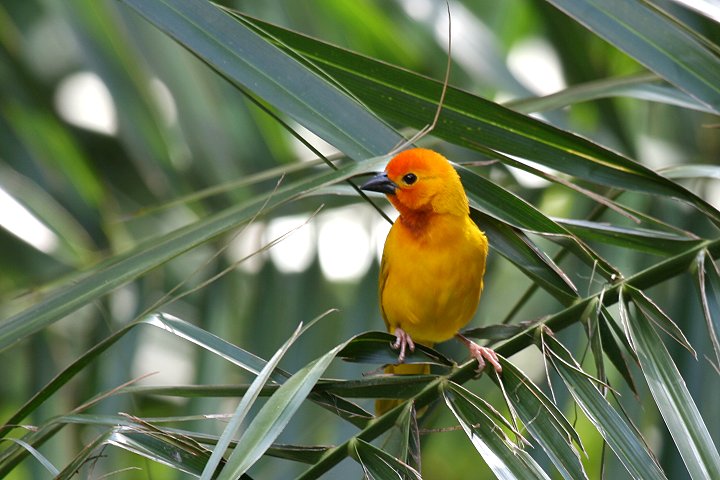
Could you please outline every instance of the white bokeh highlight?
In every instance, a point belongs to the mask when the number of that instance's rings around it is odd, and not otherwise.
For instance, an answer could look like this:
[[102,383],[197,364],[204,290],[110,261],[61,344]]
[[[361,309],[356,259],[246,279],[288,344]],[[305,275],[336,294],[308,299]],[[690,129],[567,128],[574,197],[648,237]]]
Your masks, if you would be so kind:
[[58,248],[59,242],[57,235],[42,222],[29,210],[4,190],[0,187],[0,227],[4,228],[24,242],[30,245],[36,249],[45,253],[51,254]]
[[55,105],[60,117],[72,125],[106,135],[116,135],[118,128],[117,114],[112,97],[107,87],[97,75],[91,72],[79,72],[68,76],[61,81],[55,96]]

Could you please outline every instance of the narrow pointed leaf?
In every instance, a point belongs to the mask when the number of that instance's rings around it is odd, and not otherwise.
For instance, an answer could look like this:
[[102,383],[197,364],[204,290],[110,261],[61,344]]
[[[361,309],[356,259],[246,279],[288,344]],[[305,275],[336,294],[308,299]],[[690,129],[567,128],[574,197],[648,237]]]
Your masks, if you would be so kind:
[[[362,363],[389,364],[397,363],[398,351],[390,347],[395,340],[395,336],[385,332],[366,332],[354,337],[340,353],[339,357],[346,361]],[[407,353],[405,363],[429,363],[444,366],[453,366],[454,362],[433,349],[417,343],[415,350]]]
[[406,479],[422,479],[420,473],[408,465],[371,444],[360,439],[356,439],[350,446],[350,455],[362,466],[367,478],[376,480],[395,479],[401,480]]
[[682,331],[673,320],[669,317],[648,297],[640,290],[628,285],[625,288],[633,302],[640,310],[660,328],[691,353],[695,358],[697,355],[695,351],[687,339]]
[[0,351],[47,326],[108,292],[137,278],[172,259],[218,236],[246,223],[257,216],[259,211],[266,213],[308,192],[346,179],[358,174],[373,171],[382,163],[377,159],[355,164],[351,164],[337,171],[321,174],[278,189],[271,197],[270,201],[264,198],[256,198],[224,210],[148,242],[127,253],[109,259],[80,277],[67,282],[28,308],[0,323]]
[[655,6],[644,2],[620,0],[549,0],[552,4],[601,37],[637,60],[672,84],[683,90],[716,112],[720,114],[720,59],[690,31],[689,27],[670,17]]
[[537,98],[530,98],[511,101],[503,105],[523,113],[540,112],[564,107],[570,105],[604,98],[625,97],[668,104],[709,113],[715,113],[712,109],[684,92],[662,82],[658,76],[652,73],[642,73],[623,77],[602,79],[571,86],[553,94]]
[[690,474],[692,479],[701,479],[720,478],[720,455],[692,397],[689,392],[684,381],[666,347],[653,327],[649,318],[642,314],[634,317],[628,324],[638,355],[642,369],[650,390]]
[[161,437],[138,431],[132,428],[119,427],[112,434],[106,442],[149,459],[169,466],[175,469],[192,475],[199,476],[210,454],[201,455],[166,440]]
[[555,369],[560,375],[573,397],[584,413],[603,437],[633,478],[640,479],[665,479],[665,475],[643,441],[634,430],[603,396],[594,383],[587,375],[582,372],[581,368],[566,349],[551,335],[544,335],[543,339],[547,348],[552,352],[548,357]]
[[[599,308],[593,306],[591,311],[588,315],[584,316],[582,323],[585,330],[593,357],[596,370],[596,375],[599,380],[605,383],[607,382],[604,357],[604,348],[602,342],[602,338],[600,330]],[[606,393],[604,389],[602,393]]]
[[255,417],[239,440],[237,446],[219,475],[219,479],[235,479],[242,475],[265,453],[293,416],[329,364],[348,342],[344,342],[306,366],[291,377],[265,404]]
[[371,375],[355,380],[321,380],[316,387],[316,391],[332,393],[343,398],[390,398],[407,399],[419,393],[431,382],[437,379],[437,375],[396,375],[380,374],[378,375]]
[[470,336],[474,338],[496,341],[501,340],[505,340],[514,336],[524,331],[530,327],[537,324],[538,320],[531,320],[512,324],[497,324],[463,330],[461,333],[466,336]]
[[502,381],[514,408],[526,428],[542,448],[565,479],[571,480],[588,478],[581,463],[579,453],[570,441],[581,445],[580,437],[570,423],[555,405],[535,384],[510,362],[501,357],[503,369],[502,376],[490,376],[496,383]]
[[488,237],[491,246],[499,252],[563,304],[568,304],[577,299],[579,295],[576,288],[568,276],[522,232],[514,229],[507,225],[491,217],[474,210],[471,214],[473,219]]
[[[630,370],[630,366],[625,356],[624,352],[620,347],[616,335],[623,333],[618,331],[613,336],[613,328],[617,327],[614,321],[607,311],[603,308],[599,317],[599,325],[603,349],[606,355],[621,375],[633,393],[637,396],[638,394],[636,386]],[[634,350],[633,352],[628,343],[625,347],[625,351],[634,356]],[[622,339],[626,338],[623,335]]]
[[[720,217],[712,207],[686,190],[638,163],[582,138],[469,93],[450,87],[444,100],[442,117],[431,134],[469,148],[476,148],[481,142],[483,151],[488,148],[507,154],[529,159],[546,166],[594,183],[630,190],[669,195],[686,199],[711,214]],[[431,122],[443,87],[442,83],[403,69],[377,61],[261,21],[243,15],[242,20],[255,26],[260,33],[291,50],[300,58],[307,58],[360,99],[364,104],[385,118],[421,129]]]
[[[457,384],[450,383],[443,390],[443,395],[447,405],[460,423],[463,429],[488,466],[499,479],[550,479],[546,474],[524,450],[511,442],[499,425],[504,424],[506,428],[512,429],[509,423],[495,410],[486,402]],[[514,433],[519,436],[518,432]]]
[[703,250],[698,254],[696,267],[698,275],[697,275],[702,306],[708,332],[715,356],[715,368],[720,372],[720,274],[714,261],[709,255],[707,251]]
[[664,168],[659,171],[668,178],[675,179],[720,179],[720,166],[716,165],[698,164],[683,164]]
[[582,260],[591,265],[598,265],[600,271],[608,277],[619,272],[585,244],[581,239],[541,212],[529,203],[492,182],[464,167],[458,166],[458,170],[472,207],[476,208],[485,213],[509,225],[531,233],[538,233],[567,246],[569,250]]
[[55,478],[60,472],[50,461],[35,448],[31,445],[21,439],[15,438],[5,438],[0,441],[12,442],[18,445],[24,449],[28,452]]
[[235,412],[225,428],[204,468],[201,476],[201,480],[208,480],[212,479],[217,468],[224,459],[225,452],[244,421],[255,401],[258,397],[262,388],[270,379],[276,367],[284,355],[301,333],[301,325],[291,336],[273,356],[259,373],[247,391],[243,396],[237,407]]
[[655,230],[636,228],[624,227],[603,223],[572,219],[555,219],[557,223],[564,226],[569,231],[587,241],[594,240],[606,244],[610,244],[643,252],[666,256],[681,253],[699,244],[702,240],[693,237]]
[[403,138],[377,118],[359,103],[239,22],[210,2],[187,0],[160,0],[149,2],[142,0],[122,0],[129,6],[166,33],[230,81],[252,92],[345,153],[358,160],[388,152]]

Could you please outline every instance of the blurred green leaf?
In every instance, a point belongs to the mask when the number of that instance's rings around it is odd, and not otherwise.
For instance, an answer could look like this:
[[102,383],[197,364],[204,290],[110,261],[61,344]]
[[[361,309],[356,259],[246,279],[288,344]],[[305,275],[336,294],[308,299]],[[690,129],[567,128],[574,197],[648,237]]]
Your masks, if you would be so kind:
[[31,445],[21,439],[13,438],[4,438],[0,440],[1,441],[12,442],[18,445],[24,449],[32,455],[53,477],[57,477],[60,472],[50,461],[35,448]]
[[373,169],[377,162],[367,161],[357,164],[353,164],[334,172],[318,175],[278,189],[267,198],[255,198],[247,202],[234,206],[146,243],[127,253],[119,255],[107,261],[100,267],[85,273],[81,278],[55,290],[42,300],[37,302],[26,310],[0,323],[0,350],[43,328],[111,290],[140,276],[183,253],[196,247],[221,234],[243,225],[249,221],[313,190]]
[[256,34],[211,3],[186,0],[160,0],[152,2],[137,0],[121,0],[169,35],[234,84],[253,93],[297,121],[357,161],[390,151],[403,138],[374,116],[363,106]]
[[556,93],[541,97],[522,99],[506,102],[505,106],[524,113],[540,112],[560,108],[579,103],[606,98],[619,97],[626,97],[655,102],[663,103],[710,113],[716,112],[689,95],[671,86],[662,83],[657,75],[650,73],[641,73],[634,75],[604,79],[571,86]]
[[720,179],[720,166],[715,165],[695,164],[683,164],[681,165],[676,165],[660,169],[659,171],[668,178],[675,179],[698,179],[702,178],[711,179]]
[[696,37],[697,33],[689,26],[672,17],[655,4],[647,2],[620,0],[548,0],[554,5],[603,38],[699,101],[720,114],[720,58]]

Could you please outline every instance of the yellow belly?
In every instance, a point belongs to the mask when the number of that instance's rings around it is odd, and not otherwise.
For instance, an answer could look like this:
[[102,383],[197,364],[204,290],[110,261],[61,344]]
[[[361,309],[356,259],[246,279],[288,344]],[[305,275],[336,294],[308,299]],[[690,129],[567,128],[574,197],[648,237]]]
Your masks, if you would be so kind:
[[450,217],[446,219],[437,219],[429,230],[420,236],[403,226],[401,222],[396,222],[387,238],[383,256],[380,283],[380,299],[384,318],[390,332],[399,326],[419,343],[432,343],[444,341],[454,336],[471,319],[477,308],[483,286],[483,277],[488,246],[486,238],[468,217]]

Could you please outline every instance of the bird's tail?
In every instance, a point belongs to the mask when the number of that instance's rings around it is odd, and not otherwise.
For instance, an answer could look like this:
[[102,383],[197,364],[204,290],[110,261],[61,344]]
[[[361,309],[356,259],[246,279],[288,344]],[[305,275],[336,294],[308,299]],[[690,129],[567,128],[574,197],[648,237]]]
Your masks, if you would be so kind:
[[[430,364],[399,364],[397,365],[389,365],[385,367],[384,371],[386,374],[411,375],[430,374]],[[403,402],[402,400],[396,399],[378,399],[375,403],[375,412],[378,417]]]

